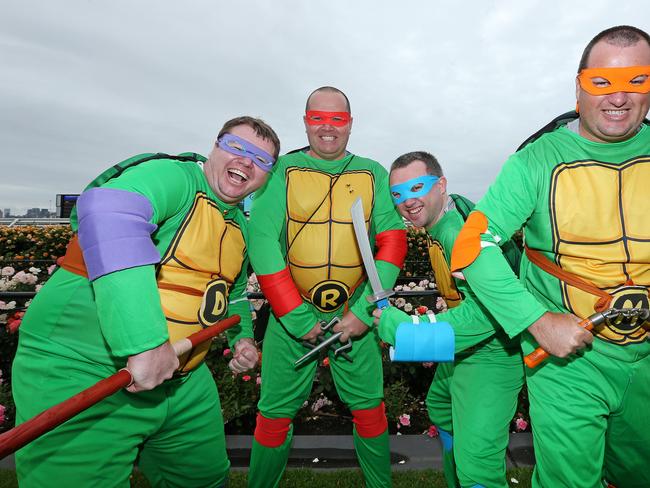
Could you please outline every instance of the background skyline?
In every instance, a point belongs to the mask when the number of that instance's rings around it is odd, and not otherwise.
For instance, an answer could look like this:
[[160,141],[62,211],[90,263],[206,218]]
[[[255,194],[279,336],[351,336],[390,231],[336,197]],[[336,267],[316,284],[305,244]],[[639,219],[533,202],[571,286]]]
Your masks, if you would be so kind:
[[635,0],[615,4],[602,0],[568,2],[550,1],[403,1],[397,8],[393,2],[331,0],[326,4],[293,0],[281,2],[218,2],[202,0],[183,2],[73,0],[60,2],[8,0],[0,18],[0,140],[1,148],[0,209],[53,208],[56,193],[78,193],[97,175],[115,163],[141,152],[194,152],[208,155],[220,126],[229,118],[244,114],[263,117],[280,135],[283,153],[307,144],[302,119],[306,97],[317,86],[336,85],[350,97],[354,124],[348,150],[377,160],[387,167],[399,155],[412,150],[428,150],[438,158],[449,181],[449,190],[477,200],[485,191],[507,157],[526,138],[557,115],[575,107],[575,71],[584,46],[598,32],[613,25],[631,24],[649,31],[650,12],[645,1]]

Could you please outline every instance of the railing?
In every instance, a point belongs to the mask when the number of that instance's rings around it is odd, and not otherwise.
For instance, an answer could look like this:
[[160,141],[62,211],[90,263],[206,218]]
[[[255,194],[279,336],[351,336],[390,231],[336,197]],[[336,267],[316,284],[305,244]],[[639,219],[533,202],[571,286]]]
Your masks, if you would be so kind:
[[15,217],[8,218],[0,218],[0,226],[6,226],[11,227],[29,225],[39,226],[54,225],[69,225],[69,218],[37,218]]
[[[435,289],[429,289],[431,290],[411,291],[395,291],[394,297],[435,297],[439,296],[439,292]],[[25,291],[21,292],[11,291],[0,291],[0,299],[32,299],[36,295],[36,291]],[[246,297],[250,300],[256,300],[265,299],[265,296],[260,292],[248,292]]]

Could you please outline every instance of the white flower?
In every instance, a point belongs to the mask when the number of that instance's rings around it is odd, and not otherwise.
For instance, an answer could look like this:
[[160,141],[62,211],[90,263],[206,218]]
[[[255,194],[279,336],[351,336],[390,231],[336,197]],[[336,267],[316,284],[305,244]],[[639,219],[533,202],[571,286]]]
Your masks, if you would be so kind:
[[15,308],[16,304],[16,303],[17,302],[13,301],[8,302],[0,301],[0,310],[11,310]]
[[403,308],[405,306],[406,302],[406,300],[402,297],[400,297],[395,300],[395,306],[399,308]]
[[6,266],[5,268],[4,266],[0,272],[1,276],[11,276],[15,273],[15,269],[14,268],[10,266]]
[[403,285],[398,285],[394,287],[394,291],[401,291],[403,289]]
[[410,303],[406,303],[404,306],[404,311],[408,313],[412,311],[413,309],[413,305]]
[[430,284],[429,280],[425,279],[420,281],[419,286],[424,287],[425,287]]
[[41,272],[41,269],[39,268],[34,267],[30,267],[28,271],[31,273],[36,275],[37,274]]
[[38,280],[37,276],[33,274],[29,273],[25,273],[24,271],[20,271],[14,275],[13,280],[17,281],[19,283],[30,285],[31,285],[35,284]]
[[409,282],[408,286],[410,289],[414,289],[417,286],[415,282]]

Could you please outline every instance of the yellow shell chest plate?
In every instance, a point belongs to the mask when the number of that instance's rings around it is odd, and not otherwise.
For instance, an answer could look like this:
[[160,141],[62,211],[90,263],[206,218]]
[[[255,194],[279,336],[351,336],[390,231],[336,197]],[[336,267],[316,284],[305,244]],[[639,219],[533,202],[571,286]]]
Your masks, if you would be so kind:
[[462,298],[451,275],[450,268],[445,258],[443,247],[439,242],[434,240],[430,245],[428,251],[431,264],[434,274],[437,288],[447,304],[448,308],[452,308],[460,304]]
[[[236,222],[224,219],[222,212],[216,204],[203,193],[197,193],[193,204],[180,226],[159,266],[157,278],[163,311],[167,319],[171,342],[185,337],[223,318],[227,311],[228,295],[229,289],[240,272],[245,257],[245,242],[240,228]],[[182,370],[187,371],[197,366],[203,358],[209,348],[209,341],[181,359]]]
[[[553,172],[549,199],[552,233],[557,262],[564,270],[590,281],[603,290],[614,295],[612,305],[633,304],[640,307],[639,288],[646,290],[645,301],[647,305],[647,289],[650,283],[650,198],[645,197],[650,179],[650,158],[644,157],[618,164],[589,161],[581,161],[559,165]],[[566,307],[580,317],[586,317],[592,314],[598,297],[562,283],[562,298]],[[620,328],[608,326],[597,332],[606,341],[622,344],[644,341],[648,333],[638,326],[632,331],[623,324]],[[622,286],[630,282],[634,283],[634,287]]]
[[321,310],[327,312],[335,310],[345,303],[351,292],[363,279],[364,271],[361,257],[357,247],[349,209],[358,197],[362,198],[367,227],[369,227],[370,217],[374,202],[374,178],[371,172],[366,170],[352,170],[339,174],[332,174],[308,168],[294,167],[288,169],[286,174],[287,202],[287,259],[293,279],[302,296]]

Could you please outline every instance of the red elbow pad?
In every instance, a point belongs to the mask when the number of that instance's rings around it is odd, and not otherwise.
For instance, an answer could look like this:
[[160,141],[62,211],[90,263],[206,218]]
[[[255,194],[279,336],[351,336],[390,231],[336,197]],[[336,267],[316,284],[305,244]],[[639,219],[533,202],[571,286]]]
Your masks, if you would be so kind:
[[405,229],[396,229],[382,232],[376,235],[376,243],[378,250],[375,256],[375,260],[380,260],[388,262],[396,266],[401,269],[404,263],[408,248],[407,244],[406,231]]
[[287,267],[275,273],[263,275],[256,275],[262,292],[270,304],[276,316],[281,317],[285,315],[297,307],[302,304],[302,298],[295,285],[292,278],[288,267]]

